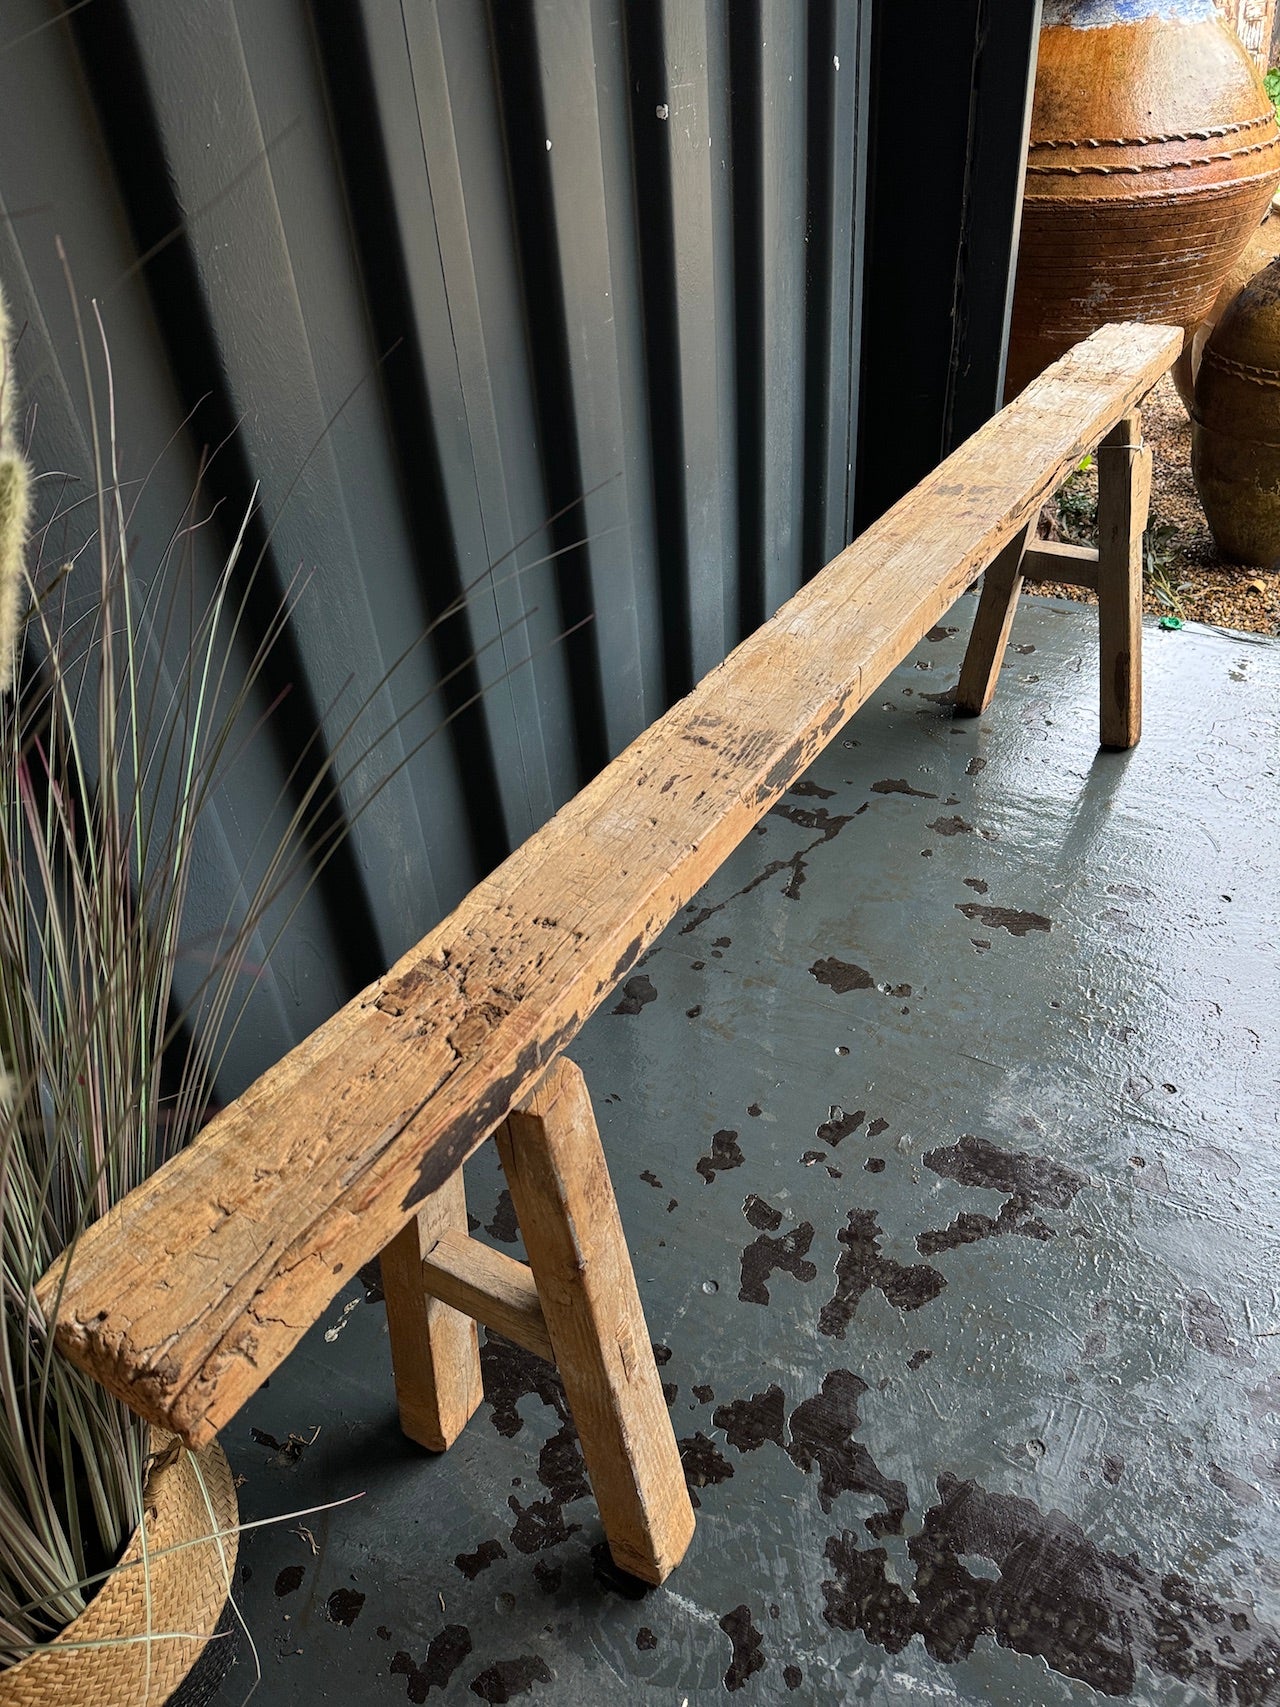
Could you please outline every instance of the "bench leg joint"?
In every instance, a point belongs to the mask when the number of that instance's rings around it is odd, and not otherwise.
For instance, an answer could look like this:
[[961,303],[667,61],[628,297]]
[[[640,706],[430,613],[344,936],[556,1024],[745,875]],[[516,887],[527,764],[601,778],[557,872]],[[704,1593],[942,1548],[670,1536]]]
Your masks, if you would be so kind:
[[620,1568],[650,1583],[661,1583],[684,1555],[694,1528],[693,1511],[585,1081],[576,1065],[563,1057],[553,1064],[531,1098],[497,1132],[499,1150],[553,1348],[611,1552]]
[[1101,443],[1098,453],[1098,578],[1100,693],[1100,741],[1104,747],[1125,750],[1136,745],[1141,735],[1142,681],[1143,538],[1148,520],[1153,457],[1142,441],[1141,418],[1136,410],[1125,416]]
[[1034,532],[1035,522],[1033,517],[1009,542],[985,571],[979,603],[955,695],[956,714],[976,716],[985,711],[994,694],[1023,582],[1022,563],[1024,552]]
[[429,1293],[422,1283],[424,1257],[442,1238],[467,1234],[464,1180],[458,1171],[424,1202],[415,1216],[380,1255],[395,1384],[401,1424],[406,1436],[433,1452],[448,1449],[482,1401],[482,1390],[477,1329],[474,1320]]
[[660,1583],[680,1561],[693,1534],[693,1511],[585,1081],[575,1064],[562,1057],[552,1065],[533,1094],[494,1135],[529,1259],[525,1265],[468,1237],[461,1173],[434,1194],[381,1257],[401,1426],[412,1439],[438,1452],[452,1443],[482,1398],[476,1320],[555,1365],[562,1380],[611,1553],[619,1567],[648,1583]]

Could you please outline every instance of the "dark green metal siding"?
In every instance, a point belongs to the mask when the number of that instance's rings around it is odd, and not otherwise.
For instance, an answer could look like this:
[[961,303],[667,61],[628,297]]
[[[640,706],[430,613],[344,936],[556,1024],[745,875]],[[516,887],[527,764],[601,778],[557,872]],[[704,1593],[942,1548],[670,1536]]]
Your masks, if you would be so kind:
[[[860,521],[894,497],[997,399],[1037,0],[903,6],[898,0],[173,0],[89,0],[76,7],[7,0],[0,21],[0,270],[24,331],[19,360],[37,465],[69,475],[43,483],[44,519],[90,479],[79,353],[54,237],[62,237],[78,297],[99,299],[113,355],[126,477],[152,473],[131,520],[139,564],[156,564],[209,445],[204,527],[188,546],[188,572],[201,584],[257,491],[248,554],[262,559],[258,626],[301,565],[308,583],[266,692],[288,698],[238,762],[209,833],[192,910],[197,925],[218,920],[262,861],[254,843],[317,724],[330,744],[406,642],[470,587],[465,614],[445,620],[372,702],[365,729],[397,728],[342,789],[334,825],[398,765],[299,907],[271,962],[229,1081],[259,1070],[424,932],[466,889],[839,548]],[[936,171],[898,133],[909,113],[926,119]],[[41,540],[48,556],[85,537],[75,510]],[[909,358],[909,396],[894,380]]]

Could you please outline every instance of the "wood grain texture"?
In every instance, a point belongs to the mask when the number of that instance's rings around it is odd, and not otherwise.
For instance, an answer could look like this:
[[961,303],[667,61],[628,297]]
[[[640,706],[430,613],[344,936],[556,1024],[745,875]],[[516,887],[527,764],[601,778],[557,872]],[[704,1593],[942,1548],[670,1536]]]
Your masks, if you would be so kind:
[[1096,590],[1098,575],[1098,553],[1096,548],[1074,545],[1064,542],[1039,541],[1033,546],[1029,546],[1023,554],[1021,572],[1024,582],[1053,582]]
[[196,1445],[209,1440],[278,1365],[335,1294],[509,1113],[641,954],[839,728],[1028,521],[1077,462],[1174,362],[1182,334],[1156,325],[1106,327],[1063,358],[845,550],[483,882],[419,944],[218,1115],[193,1145],[92,1227],[41,1283],[60,1349],[138,1411]]
[[1126,415],[1101,443],[1098,453],[1098,527],[1099,549],[1098,578],[1100,670],[1100,738],[1102,746],[1122,750],[1134,747],[1140,739],[1142,711],[1142,636],[1143,536],[1147,523],[1152,475],[1152,455],[1142,444],[1140,416],[1135,411]]
[[455,1231],[445,1234],[423,1258],[421,1279],[432,1296],[475,1319],[544,1360],[554,1362],[554,1353],[532,1272],[527,1265]]
[[994,694],[1022,588],[1022,562],[1027,542],[1036,524],[1033,519],[1008,543],[986,572],[954,699],[955,711],[961,715],[978,715],[985,711]]
[[693,1511],[585,1081],[576,1064],[563,1057],[552,1065],[530,1099],[497,1131],[499,1152],[610,1551],[618,1566],[649,1583],[661,1583],[682,1558],[694,1531]]
[[434,1192],[381,1253],[381,1275],[385,1297],[394,1379],[402,1429],[407,1436],[432,1451],[445,1451],[460,1433],[483,1399],[477,1332],[474,1320],[429,1294],[423,1282],[423,1256],[452,1231],[467,1232],[466,1206],[462,1175],[459,1170]]

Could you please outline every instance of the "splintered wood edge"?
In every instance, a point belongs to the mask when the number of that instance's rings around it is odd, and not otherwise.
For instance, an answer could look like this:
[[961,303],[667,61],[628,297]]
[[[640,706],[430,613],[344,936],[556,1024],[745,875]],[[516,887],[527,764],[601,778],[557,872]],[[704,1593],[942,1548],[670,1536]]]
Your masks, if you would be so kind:
[[[206,1444],[285,1358],[337,1292],[513,1109],[660,932],[846,721],[1115,422],[1171,367],[1183,345],[1180,328],[1108,325],[1052,366],[839,555],[489,876],[384,977],[347,1004],[215,1117],[197,1140],[86,1232],[36,1289],[60,1351],[141,1415],[196,1446]],[[530,969],[517,962],[535,926],[545,929]],[[550,896],[576,924],[571,928],[544,907],[552,871],[559,886]],[[643,799],[649,859],[634,814]],[[595,880],[584,896],[574,858]],[[298,1178],[285,1179],[287,1161],[306,1163]]]

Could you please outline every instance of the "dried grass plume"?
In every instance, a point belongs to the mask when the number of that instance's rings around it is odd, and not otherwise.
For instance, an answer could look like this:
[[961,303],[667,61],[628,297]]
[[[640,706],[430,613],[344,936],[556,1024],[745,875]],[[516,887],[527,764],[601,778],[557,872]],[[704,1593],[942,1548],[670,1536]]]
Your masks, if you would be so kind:
[[4,295],[0,289],[0,693],[9,691],[14,682],[26,582],[24,562],[30,514],[30,468],[14,434],[17,403],[10,318]]

